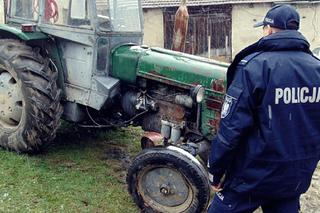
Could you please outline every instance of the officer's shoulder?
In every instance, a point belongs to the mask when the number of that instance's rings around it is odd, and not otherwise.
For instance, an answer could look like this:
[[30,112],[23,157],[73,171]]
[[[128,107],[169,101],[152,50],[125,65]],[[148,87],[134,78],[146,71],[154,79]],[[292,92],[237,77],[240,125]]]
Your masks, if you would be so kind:
[[310,55],[315,59],[316,59],[316,61],[320,62],[320,58],[317,56],[313,54]]
[[254,59],[262,53],[263,52],[257,52],[253,53],[247,56],[240,61],[238,65],[241,66],[246,66]]

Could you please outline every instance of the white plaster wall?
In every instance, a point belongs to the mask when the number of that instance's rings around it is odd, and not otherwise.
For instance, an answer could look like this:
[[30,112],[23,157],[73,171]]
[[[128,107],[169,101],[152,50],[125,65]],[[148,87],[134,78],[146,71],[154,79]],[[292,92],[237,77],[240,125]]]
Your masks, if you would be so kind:
[[304,5],[300,4],[296,6],[301,18],[300,28],[300,32],[305,36],[311,45],[311,50],[312,50],[317,47],[320,47],[320,3],[316,4],[306,4]]
[[[258,21],[262,21],[267,11],[271,8],[271,4],[243,4],[241,5],[234,5],[232,11],[232,55],[233,57],[242,49],[248,45],[256,41],[261,38],[262,34],[262,28],[253,28],[253,25]],[[301,33],[306,36],[311,45],[311,50],[317,47],[320,47],[320,3],[316,4],[299,4],[295,5],[301,17],[300,30]]]
[[0,24],[3,24],[4,22],[4,16],[5,12],[4,11],[4,1],[2,0],[0,0]]
[[159,47],[164,47],[164,36],[163,17],[163,13],[162,9],[147,9],[149,10],[144,10],[144,36],[143,43],[150,46]]
[[241,50],[248,45],[253,43],[262,37],[262,28],[254,28],[253,25],[257,22],[262,21],[267,11],[271,8],[271,4],[243,4],[239,5],[233,5],[232,12],[232,58]]

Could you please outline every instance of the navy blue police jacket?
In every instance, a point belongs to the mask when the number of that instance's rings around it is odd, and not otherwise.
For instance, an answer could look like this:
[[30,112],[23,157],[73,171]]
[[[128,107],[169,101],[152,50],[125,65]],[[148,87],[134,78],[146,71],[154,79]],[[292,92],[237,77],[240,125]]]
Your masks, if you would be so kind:
[[238,63],[234,73],[228,73],[228,87],[221,113],[220,127],[216,136],[212,142],[211,153],[209,160],[209,171],[213,176],[213,184],[217,185],[221,180],[222,176],[225,175],[224,186],[240,193],[249,193],[253,195],[269,196],[275,198],[295,196],[305,192],[309,187],[312,176],[320,157],[320,61],[312,55],[309,49],[309,44],[306,40],[298,31],[289,30],[276,33],[263,38],[254,45],[253,51]]

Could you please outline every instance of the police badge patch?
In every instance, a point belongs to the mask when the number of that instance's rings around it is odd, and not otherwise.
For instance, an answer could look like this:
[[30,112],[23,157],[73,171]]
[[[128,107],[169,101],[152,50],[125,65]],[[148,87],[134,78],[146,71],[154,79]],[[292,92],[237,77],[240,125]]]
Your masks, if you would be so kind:
[[222,119],[227,117],[229,114],[232,107],[233,103],[236,99],[228,95],[226,95],[223,106],[222,105],[221,117]]

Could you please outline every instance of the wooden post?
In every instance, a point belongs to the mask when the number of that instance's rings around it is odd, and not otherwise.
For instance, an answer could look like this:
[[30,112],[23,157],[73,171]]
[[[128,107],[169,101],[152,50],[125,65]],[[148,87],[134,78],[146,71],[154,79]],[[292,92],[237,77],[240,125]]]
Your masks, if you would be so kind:
[[208,57],[210,60],[211,56],[211,37],[209,34],[208,39]]
[[228,53],[229,47],[228,49],[229,43],[229,39],[228,35],[226,35],[225,40],[225,57],[228,62],[229,58],[228,55],[229,57],[229,51]]
[[185,44],[187,33],[188,28],[188,24],[189,16],[186,3],[187,0],[181,0],[181,2],[180,6],[177,11],[175,15],[175,19],[173,37],[172,50],[184,52],[185,48]]

